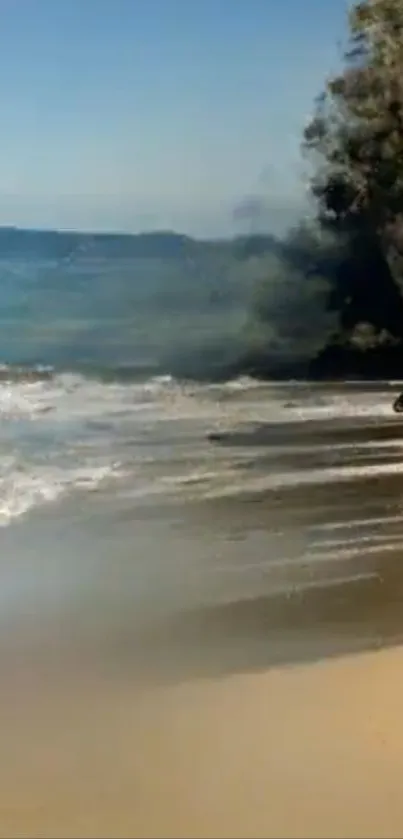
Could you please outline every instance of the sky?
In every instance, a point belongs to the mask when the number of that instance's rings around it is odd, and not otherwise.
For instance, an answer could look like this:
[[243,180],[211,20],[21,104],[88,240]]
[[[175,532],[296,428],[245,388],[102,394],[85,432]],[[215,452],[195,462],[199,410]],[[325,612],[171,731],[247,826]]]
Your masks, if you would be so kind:
[[300,155],[301,133],[327,75],[339,66],[345,33],[346,0],[0,0],[0,224],[45,228],[140,231],[154,229],[172,229],[198,236],[221,236],[262,227],[278,232],[297,219],[305,205],[306,166]]

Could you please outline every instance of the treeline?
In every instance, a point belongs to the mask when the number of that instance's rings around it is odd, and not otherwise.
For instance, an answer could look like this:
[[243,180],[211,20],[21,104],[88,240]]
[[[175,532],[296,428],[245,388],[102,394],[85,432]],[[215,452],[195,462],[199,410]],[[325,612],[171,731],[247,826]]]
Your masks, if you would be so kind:
[[206,257],[212,259],[221,257],[242,260],[272,252],[281,252],[281,244],[273,235],[239,236],[233,239],[211,240],[200,240],[171,231],[155,231],[137,234],[107,233],[97,233],[70,231],[22,229],[15,227],[0,227],[0,259],[20,260],[28,258],[47,260],[63,260],[77,263],[97,260],[114,259],[122,261],[136,259],[173,261],[198,260]]
[[[313,223],[291,233],[286,241],[278,270],[260,291],[254,313],[261,326],[259,348],[248,357],[246,365],[259,374],[275,374],[276,350],[287,368],[287,345],[290,373],[302,367],[312,376],[403,376],[403,0],[364,0],[352,7],[349,16],[349,36],[342,72],[328,81],[315,106],[314,115],[304,133],[303,149],[312,165],[311,192],[315,210]],[[279,318],[283,311],[286,321],[277,348],[270,337],[264,338],[264,325],[273,318],[277,308]],[[288,278],[282,286],[280,276]],[[286,307],[287,294],[291,305]]]

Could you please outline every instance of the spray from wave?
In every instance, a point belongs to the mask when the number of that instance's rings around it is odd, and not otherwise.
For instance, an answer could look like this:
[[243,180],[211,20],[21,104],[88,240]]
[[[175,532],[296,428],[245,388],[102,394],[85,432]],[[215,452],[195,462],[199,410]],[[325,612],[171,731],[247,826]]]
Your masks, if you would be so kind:
[[[270,359],[272,373],[284,371],[284,365],[296,367],[308,359],[324,341],[329,329],[329,319],[326,309],[327,287],[315,276],[304,281],[303,275],[286,259],[284,246],[271,236],[241,237],[231,242],[197,242],[168,234],[164,237],[148,237],[146,250],[134,238],[131,246],[139,253],[131,258],[97,255],[101,242],[86,250],[83,244],[68,258],[0,259],[0,358],[13,365],[53,365],[59,369],[88,371],[131,378],[165,374],[202,380],[224,380],[256,368],[259,359]],[[123,252],[128,243],[121,242]]]

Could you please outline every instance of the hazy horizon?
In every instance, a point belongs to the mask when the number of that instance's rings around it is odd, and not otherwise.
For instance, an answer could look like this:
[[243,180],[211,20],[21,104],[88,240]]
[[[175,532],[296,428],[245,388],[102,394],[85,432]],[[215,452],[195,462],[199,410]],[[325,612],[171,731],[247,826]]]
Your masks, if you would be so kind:
[[[255,230],[247,231],[233,231],[226,234],[206,236],[187,233],[180,229],[156,228],[132,230],[126,230],[107,228],[103,229],[99,229],[64,227],[29,227],[10,224],[0,223],[0,231],[6,231],[20,233],[49,234],[61,234],[83,236],[96,236],[127,237],[132,238],[146,236],[170,236],[179,238],[183,237],[192,241],[203,243],[206,242],[223,242],[230,241],[237,238],[246,238],[256,236],[266,237],[281,238],[281,234],[277,233],[270,229],[263,229],[256,232]],[[300,215],[296,218],[300,219]]]

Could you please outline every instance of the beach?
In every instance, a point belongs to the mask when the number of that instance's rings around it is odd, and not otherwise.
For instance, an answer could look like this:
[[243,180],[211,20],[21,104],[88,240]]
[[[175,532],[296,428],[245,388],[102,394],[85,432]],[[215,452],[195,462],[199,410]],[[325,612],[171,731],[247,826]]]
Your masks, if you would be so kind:
[[306,2],[300,17],[295,3],[201,3],[86,0],[2,3],[2,195],[0,227],[0,839],[276,839],[403,838],[403,151],[403,0],[357,0],[351,4]]
[[2,425],[2,511],[0,579],[0,638],[2,747],[0,757],[0,837],[215,837],[403,836],[403,807],[398,803],[403,757],[400,711],[402,704],[403,584],[402,429],[390,406],[398,383],[317,385],[300,383],[261,384],[247,379],[210,386],[176,382],[168,378],[132,384],[106,383],[63,374],[42,381],[6,383],[0,393],[10,412]]
[[0,782],[1,835],[5,837],[247,837],[401,837],[403,830],[401,783],[403,764],[403,729],[401,724],[403,651],[398,649],[347,657],[324,663],[272,669],[258,674],[230,676],[144,690],[105,681],[62,679],[57,688],[43,685],[30,693],[28,716],[26,694],[1,699],[3,725]]

